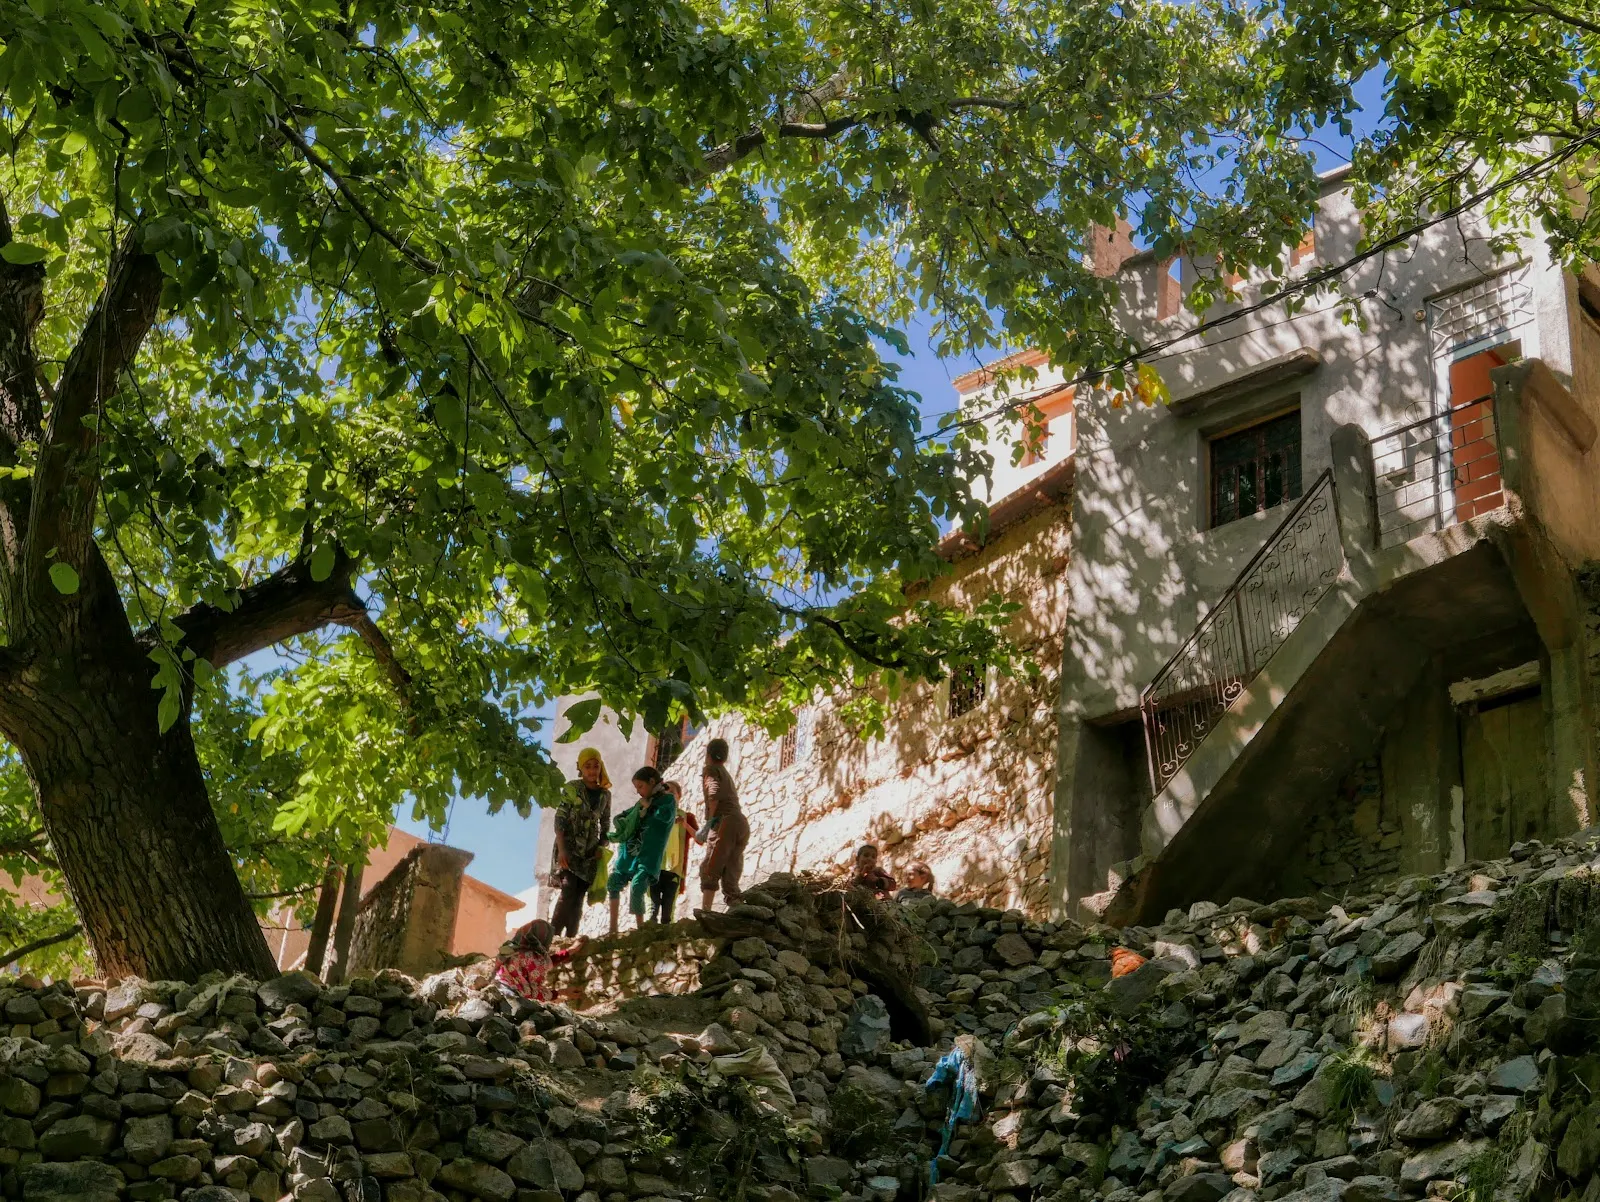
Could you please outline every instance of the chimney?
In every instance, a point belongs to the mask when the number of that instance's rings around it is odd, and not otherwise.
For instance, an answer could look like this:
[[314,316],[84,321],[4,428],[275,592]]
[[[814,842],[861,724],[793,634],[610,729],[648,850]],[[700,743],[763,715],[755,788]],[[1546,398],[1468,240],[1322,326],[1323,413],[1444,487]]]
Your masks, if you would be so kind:
[[1091,226],[1087,259],[1093,274],[1101,278],[1109,278],[1116,275],[1125,261],[1137,253],[1132,241],[1132,227],[1125,219],[1119,219],[1115,229],[1100,225]]

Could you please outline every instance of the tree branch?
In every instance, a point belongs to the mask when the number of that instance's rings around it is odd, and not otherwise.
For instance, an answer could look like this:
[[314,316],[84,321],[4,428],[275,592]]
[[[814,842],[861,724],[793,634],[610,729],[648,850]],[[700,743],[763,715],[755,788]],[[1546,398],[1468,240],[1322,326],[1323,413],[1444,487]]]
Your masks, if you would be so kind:
[[[340,554],[327,580],[313,580],[306,559],[296,560],[240,592],[238,604],[228,611],[209,604],[197,605],[174,621],[184,635],[184,645],[217,669],[263,649],[330,624],[346,624],[366,615],[366,609],[351,587],[354,561]],[[141,642],[150,647],[159,642],[159,632],[153,628],[141,635]]]
[[24,835],[0,842],[0,857],[19,855],[24,856],[36,862],[42,862],[44,858],[41,851],[41,844],[45,844],[44,829],[40,827]]
[[374,657],[383,668],[403,707],[408,710],[412,709],[411,676],[399,661],[392,644],[364,607],[360,613],[341,622],[359,635],[373,653]]
[[79,934],[81,930],[81,924],[75,924],[62,932],[35,940],[7,954],[0,962],[0,970],[8,967],[24,957],[48,947],[65,941]]
[[[717,174],[728,169],[769,142],[768,132],[754,125],[750,130],[733,141],[714,148],[703,157],[703,168],[707,174]],[[784,121],[777,126],[775,133],[777,138],[827,139],[864,123],[865,117],[847,117],[819,123]]]
[[[0,319],[11,333],[7,352],[0,366],[0,466],[15,465],[15,449],[26,440],[39,436],[41,421],[37,367],[31,341],[33,331],[44,312],[43,298],[45,279],[44,264],[11,264],[0,261]],[[13,241],[9,214],[0,197],[0,247]]]
[[164,276],[157,258],[141,249],[141,231],[132,229],[112,257],[108,280],[60,376],[33,480],[28,529],[28,570],[42,578],[46,557],[53,549],[58,557],[84,575],[98,489],[98,431],[94,422],[106,398],[116,391],[121,374],[130,367],[155,320]]
[[360,219],[380,238],[389,244],[415,267],[427,274],[437,274],[441,269],[437,262],[409,246],[381,223],[352,187],[324,156],[288,121],[279,119],[276,126],[307,161],[330,182]]
[[245,893],[246,898],[251,901],[266,900],[275,900],[300,896],[313,892],[317,889],[318,885],[307,885],[299,888],[265,893]]

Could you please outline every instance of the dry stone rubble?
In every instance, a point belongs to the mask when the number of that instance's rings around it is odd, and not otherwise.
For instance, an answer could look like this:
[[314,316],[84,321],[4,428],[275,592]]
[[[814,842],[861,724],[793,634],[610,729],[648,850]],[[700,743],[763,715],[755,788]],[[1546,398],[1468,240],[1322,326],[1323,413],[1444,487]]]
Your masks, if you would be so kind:
[[[579,973],[592,990],[602,978],[595,956],[637,958],[628,975],[639,993],[681,991],[683,1022],[654,1023],[629,1005],[582,1010],[508,996],[484,963],[417,981],[391,972],[329,988],[307,975],[73,986],[18,978],[0,985],[0,1193],[9,1198],[226,1202],[616,1202],[701,1196],[962,1202],[1392,1202],[1459,1195],[1473,1202],[1600,1201],[1600,853],[1592,841],[1515,847],[1511,856],[1341,900],[1200,903],[1154,927],[1123,930],[1028,921],[1022,914],[932,899],[888,904],[788,876],[771,877],[731,910],[672,928],[693,949],[680,964],[664,962],[661,932],[592,949]],[[952,1045],[976,1068],[981,1112],[935,1161],[949,1098],[922,1085]],[[1121,946],[1146,958],[1135,971],[1112,979],[1112,951]]]

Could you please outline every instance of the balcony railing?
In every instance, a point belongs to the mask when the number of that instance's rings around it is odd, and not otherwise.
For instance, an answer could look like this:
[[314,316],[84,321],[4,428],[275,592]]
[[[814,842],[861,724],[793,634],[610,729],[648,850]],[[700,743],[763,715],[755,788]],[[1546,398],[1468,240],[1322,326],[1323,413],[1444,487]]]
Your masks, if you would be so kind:
[[1336,511],[1331,471],[1323,472],[1140,697],[1153,792],[1159,793],[1182,767],[1217,722],[1339,576],[1345,561]]
[[1380,547],[1398,545],[1418,535],[1444,529],[1500,508],[1503,502],[1498,441],[1492,396],[1484,396],[1433,416],[1395,428],[1372,440],[1375,493]]

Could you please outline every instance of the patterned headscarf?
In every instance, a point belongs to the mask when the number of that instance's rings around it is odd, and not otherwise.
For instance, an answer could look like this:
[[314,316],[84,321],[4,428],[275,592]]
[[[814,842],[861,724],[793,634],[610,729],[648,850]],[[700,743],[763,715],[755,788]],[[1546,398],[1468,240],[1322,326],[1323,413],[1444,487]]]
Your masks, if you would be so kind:
[[603,759],[598,749],[591,746],[581,749],[578,754],[576,764],[580,772],[585,764],[591,760],[600,764],[600,774],[599,787],[609,790],[612,786]]

